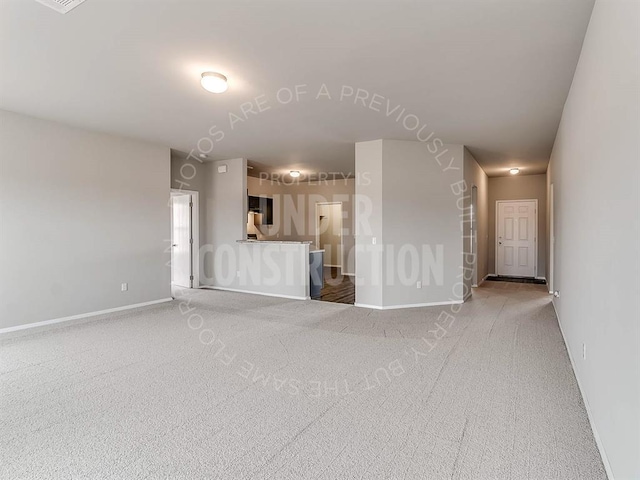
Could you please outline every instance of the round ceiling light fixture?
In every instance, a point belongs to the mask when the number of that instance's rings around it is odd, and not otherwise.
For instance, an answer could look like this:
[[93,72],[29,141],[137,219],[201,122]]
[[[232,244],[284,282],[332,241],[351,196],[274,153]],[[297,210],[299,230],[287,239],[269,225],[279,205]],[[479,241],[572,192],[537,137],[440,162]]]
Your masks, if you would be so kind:
[[203,72],[201,76],[201,84],[204,89],[212,93],[223,93],[228,89],[228,85],[226,76],[216,72]]
[[291,170],[290,172],[290,176],[294,178],[296,178],[300,177],[301,174],[300,171],[295,170]]
[[511,168],[509,171],[509,172],[511,175],[515,175],[519,173],[520,172],[519,168]]

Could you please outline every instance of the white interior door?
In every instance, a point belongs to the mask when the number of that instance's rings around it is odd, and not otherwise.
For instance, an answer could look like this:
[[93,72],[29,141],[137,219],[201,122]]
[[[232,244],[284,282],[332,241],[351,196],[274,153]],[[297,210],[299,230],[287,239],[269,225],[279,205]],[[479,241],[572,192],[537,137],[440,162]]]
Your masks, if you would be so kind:
[[535,277],[536,271],[536,239],[537,235],[536,208],[537,201],[500,201],[497,205],[497,271],[498,275],[510,276]]
[[191,195],[178,195],[172,197],[172,238],[171,261],[171,269],[172,283],[175,285],[188,288],[192,287],[192,231],[191,225],[192,217],[192,204]]

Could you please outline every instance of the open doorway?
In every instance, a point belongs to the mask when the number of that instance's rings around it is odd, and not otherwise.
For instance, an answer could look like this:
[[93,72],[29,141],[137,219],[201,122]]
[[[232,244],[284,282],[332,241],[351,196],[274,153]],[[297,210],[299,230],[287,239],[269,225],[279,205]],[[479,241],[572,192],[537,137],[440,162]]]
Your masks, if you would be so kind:
[[199,288],[198,254],[199,250],[198,213],[198,192],[181,190],[177,191],[172,190],[170,199],[171,213],[171,282],[172,286],[183,288]]
[[342,233],[342,202],[336,202],[334,203],[316,203],[316,244],[319,248],[324,250],[324,267],[343,268],[342,249],[343,244]]
[[316,206],[316,244],[318,249],[323,251],[323,283],[319,296],[314,299],[331,302],[353,304],[355,300],[355,287],[352,276],[343,275],[344,264],[343,245],[343,202],[318,202]]

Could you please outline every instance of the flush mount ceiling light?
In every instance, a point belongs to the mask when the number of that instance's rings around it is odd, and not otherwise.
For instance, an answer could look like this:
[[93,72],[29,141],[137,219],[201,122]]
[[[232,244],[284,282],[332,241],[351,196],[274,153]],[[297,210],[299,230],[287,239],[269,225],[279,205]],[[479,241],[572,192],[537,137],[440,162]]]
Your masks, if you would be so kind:
[[513,168],[509,170],[509,172],[511,175],[515,175],[519,173],[520,172],[519,168]]
[[290,176],[294,178],[300,177],[301,173],[300,172],[295,170],[291,170],[290,172]]
[[222,93],[226,91],[228,87],[227,81],[227,77],[219,73],[213,72],[203,72],[201,76],[201,84],[204,89],[212,93]]

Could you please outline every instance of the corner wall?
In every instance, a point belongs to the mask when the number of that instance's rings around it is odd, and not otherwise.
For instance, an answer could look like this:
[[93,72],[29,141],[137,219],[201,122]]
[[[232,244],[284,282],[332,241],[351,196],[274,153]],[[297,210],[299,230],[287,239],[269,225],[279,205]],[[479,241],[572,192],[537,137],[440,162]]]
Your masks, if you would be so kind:
[[[206,162],[204,171],[205,175],[205,201],[201,203],[201,208],[205,208],[205,243],[201,250],[201,283],[210,286],[223,286],[227,288],[239,288],[239,279],[236,274],[240,257],[240,248],[237,241],[246,239],[247,199],[247,164],[244,158],[222,161]],[[226,167],[226,172],[222,173],[218,171],[218,167]],[[204,282],[203,280],[202,269],[204,273]]]
[[[170,210],[168,206],[170,183],[170,152],[168,148],[122,137],[92,132],[44,120],[0,110],[0,219],[0,293],[0,328],[7,328],[170,298],[170,270],[168,266],[170,238]],[[121,283],[128,283],[128,291],[121,292]]]
[[[554,302],[567,346],[600,449],[611,477],[618,480],[640,478],[640,217],[639,213],[640,153],[640,43],[639,39],[640,5],[637,1],[598,0],[595,5],[553,149],[548,173],[549,183],[554,185],[555,260],[554,287],[560,295]],[[586,359],[583,359],[583,345],[586,345]]]
[[[356,303],[379,308],[393,308],[411,306],[461,302],[465,293],[463,281],[463,244],[461,222],[464,207],[461,187],[463,183],[463,146],[412,141],[378,140],[356,144],[356,172],[359,178],[370,178],[370,184],[361,181],[356,183],[356,192],[359,206],[356,210],[356,275],[360,284],[356,283]],[[421,288],[417,288],[417,282],[421,282]]]

